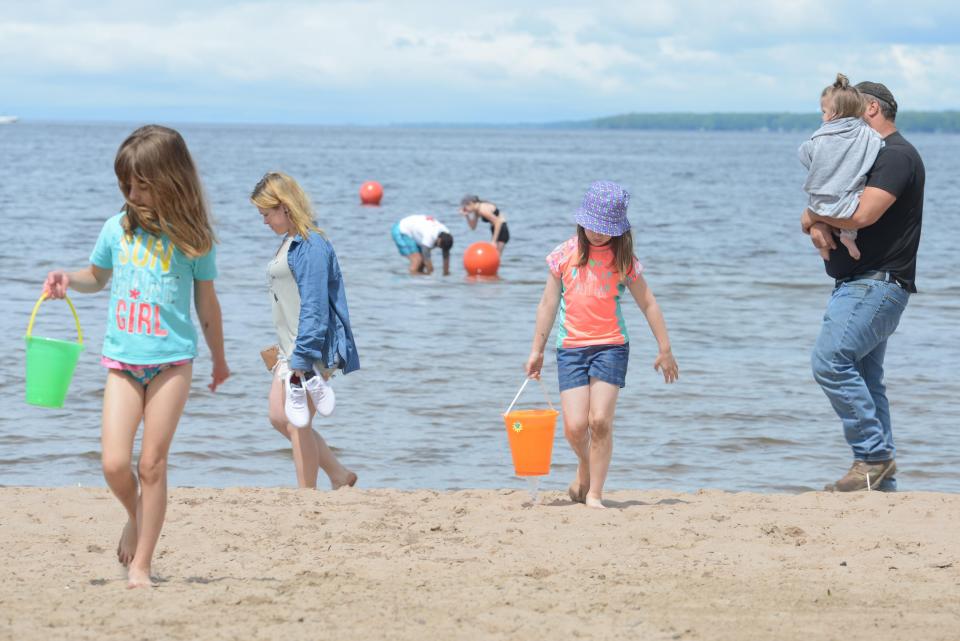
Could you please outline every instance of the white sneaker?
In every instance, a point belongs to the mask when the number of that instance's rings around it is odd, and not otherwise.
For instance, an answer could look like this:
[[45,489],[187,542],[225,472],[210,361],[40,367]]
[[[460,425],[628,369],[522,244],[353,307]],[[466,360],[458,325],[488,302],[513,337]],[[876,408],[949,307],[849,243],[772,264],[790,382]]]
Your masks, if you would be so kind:
[[331,415],[335,407],[335,395],[333,389],[323,378],[318,372],[313,377],[304,381],[304,387],[312,400],[317,411],[320,415],[325,417]]
[[292,372],[287,375],[285,382],[285,396],[284,409],[289,423],[298,428],[306,427],[310,421],[310,417],[306,393],[301,381],[300,385],[292,383],[291,379],[293,375]]

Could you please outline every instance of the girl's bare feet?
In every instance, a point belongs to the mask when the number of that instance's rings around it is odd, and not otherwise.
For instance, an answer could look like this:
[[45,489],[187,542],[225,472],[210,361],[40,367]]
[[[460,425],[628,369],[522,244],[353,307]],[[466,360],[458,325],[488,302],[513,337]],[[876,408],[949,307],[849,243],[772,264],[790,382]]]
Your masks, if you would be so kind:
[[118,561],[124,566],[128,566],[132,560],[136,551],[137,541],[137,523],[133,520],[128,520],[123,529],[117,550]]
[[606,509],[599,497],[588,494],[585,500],[586,506],[590,508],[601,509]]
[[588,469],[585,465],[578,465],[576,477],[568,487],[568,494],[571,500],[575,503],[585,503],[588,490],[590,486],[589,473],[584,474],[583,470]]
[[337,490],[343,487],[353,487],[356,483],[358,479],[357,475],[351,471],[349,471],[341,478],[335,479],[331,478],[331,485],[333,490]]
[[156,584],[151,580],[149,568],[143,569],[130,566],[128,573],[128,583],[127,588],[131,589],[149,587],[156,587]]
[[568,486],[568,494],[571,500],[575,503],[585,503],[586,497],[586,489],[582,486],[578,486],[576,480]]

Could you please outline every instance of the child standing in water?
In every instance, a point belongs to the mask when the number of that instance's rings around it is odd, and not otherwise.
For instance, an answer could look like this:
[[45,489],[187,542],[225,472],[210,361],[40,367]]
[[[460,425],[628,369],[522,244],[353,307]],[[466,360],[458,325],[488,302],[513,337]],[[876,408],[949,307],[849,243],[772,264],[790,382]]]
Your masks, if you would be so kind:
[[[860,197],[866,185],[867,174],[872,167],[883,144],[881,136],[862,119],[866,104],[862,95],[855,87],[850,85],[846,76],[838,73],[835,82],[822,91],[820,101],[823,125],[798,149],[801,162],[809,173],[803,187],[808,195],[807,209],[814,214],[843,219],[852,217],[859,204]],[[857,230],[841,230],[838,236],[853,260],[859,260],[861,254],[856,244]],[[829,249],[821,247],[820,252],[825,261],[829,259]]]
[[600,180],[590,186],[575,217],[577,225],[576,235],[557,247],[546,257],[550,273],[537,311],[535,332],[531,353],[525,366],[528,377],[539,378],[544,356],[544,348],[559,309],[561,317],[557,343],[557,366],[565,435],[578,459],[577,475],[567,490],[572,501],[603,509],[602,492],[612,455],[613,422],[619,390],[624,387],[629,353],[629,341],[620,306],[620,295],[628,289],[644,315],[658,343],[659,351],[653,365],[668,384],[678,379],[678,367],[672,353],[665,321],[655,298],[641,274],[642,266],[633,254],[633,247],[627,211],[630,195],[619,184]]
[[292,177],[278,172],[268,172],[254,188],[250,198],[268,227],[283,239],[267,270],[273,318],[278,344],[278,355],[268,399],[268,416],[273,427],[291,442],[299,488],[316,488],[319,468],[325,471],[333,489],[356,484],[357,475],[342,465],[325,441],[311,426],[314,413],[329,417],[335,406],[335,394],[326,381],[337,368],[345,374],[359,369],[359,357],[351,328],[342,273],[334,248],[318,227],[307,195]]
[[[102,468],[107,483],[129,516],[117,547],[118,560],[128,567],[128,588],[151,586],[151,561],[164,522],[167,499],[167,460],[169,449],[190,390],[193,360],[197,353],[197,334],[191,319],[190,303],[193,299],[213,364],[212,379],[208,387],[212,392],[231,375],[224,354],[221,312],[213,281],[216,276],[214,237],[195,164],[180,133],[165,127],[150,125],[135,130],[119,147],[114,169],[125,201],[122,211],[105,222],[86,268],[73,272],[51,271],[45,280],[44,291],[51,298],[64,298],[69,288],[82,293],[99,292],[112,280],[101,364],[107,369],[102,416]],[[144,425],[140,457],[135,475],[131,466],[134,441],[141,419]]]

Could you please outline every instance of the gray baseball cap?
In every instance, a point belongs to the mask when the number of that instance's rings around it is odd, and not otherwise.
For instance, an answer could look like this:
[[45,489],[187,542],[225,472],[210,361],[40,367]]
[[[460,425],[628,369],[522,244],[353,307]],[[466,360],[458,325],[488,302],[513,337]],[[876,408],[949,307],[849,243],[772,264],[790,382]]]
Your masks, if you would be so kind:
[[869,81],[865,81],[856,84],[855,86],[861,93],[869,95],[884,101],[891,106],[895,115],[898,109],[897,103],[893,95],[890,91],[884,84]]

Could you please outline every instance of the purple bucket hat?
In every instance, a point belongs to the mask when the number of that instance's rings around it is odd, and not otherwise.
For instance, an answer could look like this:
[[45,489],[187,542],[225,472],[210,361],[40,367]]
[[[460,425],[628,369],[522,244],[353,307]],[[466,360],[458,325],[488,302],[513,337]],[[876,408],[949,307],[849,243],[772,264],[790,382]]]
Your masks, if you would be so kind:
[[622,235],[631,228],[627,215],[630,195],[621,185],[610,181],[597,181],[592,183],[585,195],[575,217],[577,224],[594,232],[615,237]]

